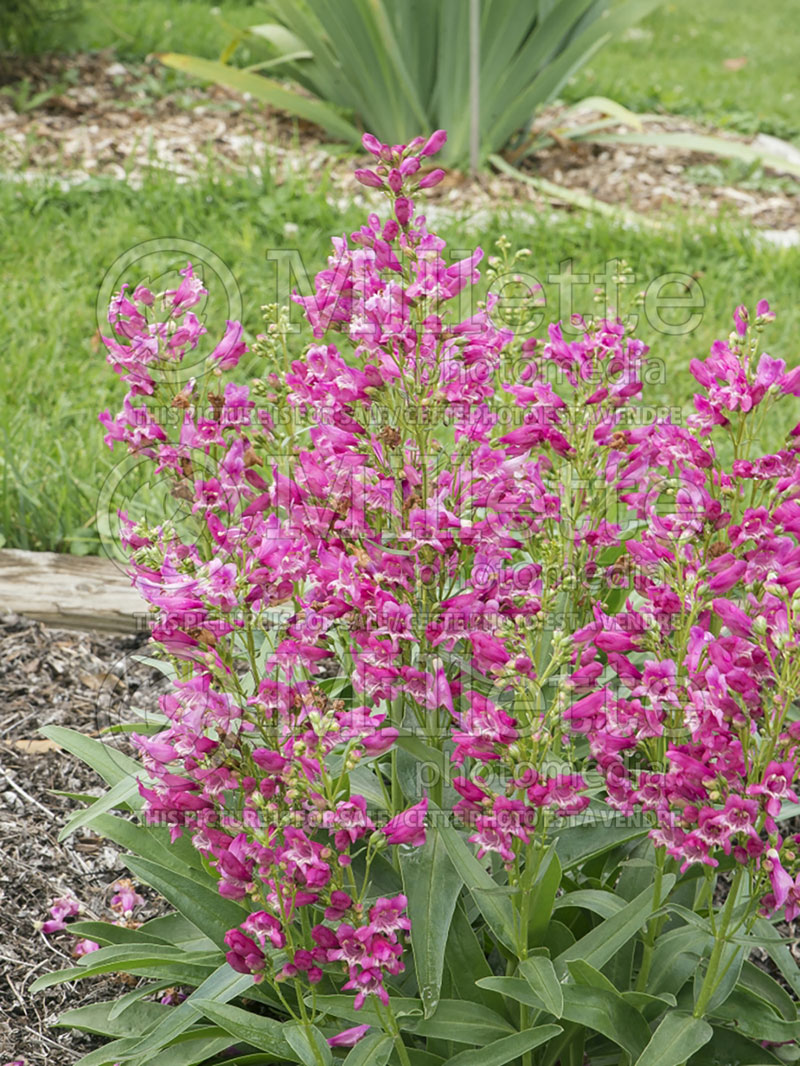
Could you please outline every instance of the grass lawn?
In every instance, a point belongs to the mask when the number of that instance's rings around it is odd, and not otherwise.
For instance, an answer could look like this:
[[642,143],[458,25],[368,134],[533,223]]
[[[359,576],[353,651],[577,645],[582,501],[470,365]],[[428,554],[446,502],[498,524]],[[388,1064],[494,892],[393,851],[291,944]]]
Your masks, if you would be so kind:
[[[166,176],[154,177],[139,191],[120,183],[94,181],[64,192],[55,185],[0,182],[0,278],[4,289],[0,321],[5,344],[4,387],[0,396],[0,538],[13,547],[85,552],[100,549],[93,518],[100,489],[115,461],[103,444],[97,412],[120,407],[124,390],[106,366],[96,336],[96,296],[107,269],[124,250],[153,237],[174,236],[197,241],[216,253],[232,271],[243,294],[245,325],[251,337],[260,326],[259,305],[275,298],[274,266],[267,261],[268,249],[297,247],[310,274],[323,265],[331,236],[361,225],[363,210],[351,210],[344,218],[329,201],[324,173],[282,184],[206,175],[185,186]],[[706,303],[699,326],[687,336],[655,336],[646,323],[641,331],[665,366],[664,381],[649,402],[685,406],[692,393],[688,359],[706,354],[712,338],[728,334],[732,307],[767,297],[779,315],[768,336],[771,354],[795,362],[800,328],[796,291],[800,270],[800,249],[778,250],[729,219],[706,231],[677,216],[656,236],[581,214],[532,216],[526,224],[499,204],[496,216],[475,236],[467,219],[450,219],[439,228],[454,248],[481,244],[488,253],[501,232],[534,251],[530,266],[552,297],[547,278],[567,258],[576,272],[600,273],[609,259],[627,259],[640,289],[667,271],[695,275]],[[800,0],[785,0],[775,7],[746,5],[742,0],[708,0],[703,6],[683,0],[667,5],[626,39],[612,44],[567,90],[570,97],[601,93],[639,109],[662,107],[707,115],[715,122],[797,136],[797,68],[788,28],[798,25]],[[115,47],[123,59],[170,47],[214,56],[223,40],[208,3],[112,0],[90,7],[89,17],[75,31],[83,47]],[[243,25],[261,17],[256,6],[225,4],[225,18]],[[782,433],[798,419],[790,415],[770,426],[768,444],[778,446]],[[722,60],[745,56],[749,63],[737,71],[726,70]],[[585,287],[578,310],[592,310],[590,287]],[[296,234],[285,235],[287,220],[298,226]]]

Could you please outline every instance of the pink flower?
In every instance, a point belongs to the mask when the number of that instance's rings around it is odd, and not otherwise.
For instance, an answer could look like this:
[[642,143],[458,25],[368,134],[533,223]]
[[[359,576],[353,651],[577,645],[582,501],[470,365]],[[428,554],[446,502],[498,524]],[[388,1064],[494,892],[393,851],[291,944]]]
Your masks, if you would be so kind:
[[84,938],[76,941],[73,947],[73,955],[80,957],[94,952],[100,950],[100,945],[96,942]]
[[47,935],[67,929],[66,919],[79,915],[80,907],[78,901],[71,897],[60,897],[53,901],[50,908],[52,919],[42,923],[41,929]]
[[366,186],[376,188],[382,188],[384,184],[383,179],[373,171],[369,169],[357,169],[354,173],[357,181]]
[[390,820],[382,830],[389,844],[396,845],[406,844],[414,847],[424,845],[426,839],[425,818],[428,806],[428,798],[424,798],[420,802],[400,813]]
[[440,183],[446,175],[444,170],[440,169],[435,169],[422,177],[417,184],[420,189],[426,189],[431,188]]
[[793,891],[795,886],[792,878],[786,871],[781,864],[779,853],[775,848],[770,848],[767,852],[764,861],[764,865],[769,874],[776,909],[782,907],[786,901],[790,891]]
[[226,933],[224,940],[229,949],[226,955],[226,960],[233,969],[240,973],[254,975],[257,982],[263,979],[263,974],[266,964],[266,959],[263,952],[252,939],[238,929],[234,929]]
[[248,351],[247,345],[242,340],[243,326],[238,322],[228,320],[226,324],[226,332],[222,339],[211,354],[211,358],[215,361],[217,368],[221,370],[227,370],[236,367],[242,355]]
[[420,150],[419,154],[422,156],[429,156],[435,154],[440,151],[447,139],[447,132],[443,129],[439,129],[429,136],[424,145]]
[[328,1039],[329,1046],[334,1047],[353,1047],[363,1038],[370,1029],[370,1025],[360,1025],[343,1031]]
[[352,990],[357,992],[354,1001],[354,1008],[359,1011],[370,994],[378,997],[383,1005],[387,1006],[389,1002],[389,996],[383,984],[383,977],[381,971],[376,968],[366,968],[357,973],[354,968],[350,974],[350,979],[341,987],[345,990]]
[[124,917],[129,919],[137,907],[144,905],[144,899],[135,890],[131,881],[127,879],[122,879],[114,883],[113,887],[115,894],[111,900],[111,909],[116,911]]

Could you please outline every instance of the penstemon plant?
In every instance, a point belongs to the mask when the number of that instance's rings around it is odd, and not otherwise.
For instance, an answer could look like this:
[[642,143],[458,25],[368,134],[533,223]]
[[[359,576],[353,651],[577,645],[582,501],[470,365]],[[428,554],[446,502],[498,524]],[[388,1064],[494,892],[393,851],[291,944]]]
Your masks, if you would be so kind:
[[[123,289],[109,308],[108,360],[130,390],[120,415],[101,415],[108,437],[171,475],[185,520],[148,527],[122,516],[132,581],[153,610],[152,639],[175,679],[157,720],[132,736],[138,761],[60,729],[56,739],[100,768],[112,790],[72,818],[65,831],[88,825],[128,849],[131,873],[163,894],[176,912],[133,928],[74,921],[70,929],[100,945],[72,969],[42,978],[35,987],[115,971],[142,979],[123,999],[70,1011],[61,1020],[115,1038],[82,1064],[269,1063],[478,1066],[672,1066],[795,1061],[800,1056],[797,966],[777,925],[800,914],[799,841],[782,825],[800,811],[795,790],[800,732],[800,424],[779,454],[758,455],[759,430],[775,405],[800,395],[800,373],[760,350],[772,314],[766,301],[735,311],[733,332],[690,368],[701,389],[686,424],[638,417],[648,350],[617,314],[549,326],[545,341],[495,325],[496,294],[475,301],[482,250],[451,264],[412,199],[444,177],[426,163],[446,141],[440,130],[403,147],[363,138],[376,163],[355,178],[386,196],[388,213],[341,240],[302,306],[314,339],[300,359],[290,359],[288,317],[280,313],[255,350],[287,365],[251,387],[221,381],[246,352],[240,324],[231,321],[197,379],[180,372],[204,332],[193,310],[206,291],[189,264],[176,290]],[[149,1002],[175,984],[186,990],[166,1003]]]

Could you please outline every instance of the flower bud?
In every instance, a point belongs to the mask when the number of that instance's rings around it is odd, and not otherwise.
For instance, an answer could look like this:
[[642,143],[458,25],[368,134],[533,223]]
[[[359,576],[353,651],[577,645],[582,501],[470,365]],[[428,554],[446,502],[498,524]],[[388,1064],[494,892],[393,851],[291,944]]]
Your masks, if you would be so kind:
[[395,215],[400,226],[405,227],[408,225],[413,207],[412,201],[405,197],[398,197],[395,202]]
[[369,133],[365,133],[362,138],[362,145],[367,151],[376,156],[380,156],[383,146],[379,140],[373,135]]
[[431,188],[440,183],[445,176],[445,171],[441,169],[437,169],[425,175],[419,182],[418,188],[423,189]]
[[447,134],[445,130],[439,129],[434,132],[428,139],[420,151],[420,155],[425,156],[429,156],[438,152],[447,140]]
[[354,176],[358,182],[368,187],[379,188],[383,188],[383,182],[379,176],[372,169],[355,169]]
[[401,191],[403,184],[403,177],[399,169],[393,167],[388,174],[387,183],[394,193],[398,193]]

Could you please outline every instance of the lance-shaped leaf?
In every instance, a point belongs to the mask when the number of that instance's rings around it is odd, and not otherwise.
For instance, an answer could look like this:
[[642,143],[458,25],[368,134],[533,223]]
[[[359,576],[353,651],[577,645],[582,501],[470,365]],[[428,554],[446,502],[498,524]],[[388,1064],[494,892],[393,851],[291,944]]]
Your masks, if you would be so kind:
[[453,914],[463,883],[461,876],[456,872],[439,833],[430,832],[424,846],[400,851],[400,862],[405,894],[408,899],[408,914],[411,921],[411,939],[419,992],[426,1018],[434,1013],[439,1002],[444,965],[445,950]]
[[653,1034],[643,1053],[635,1062],[635,1066],[680,1066],[688,1060],[690,1056],[707,1044],[714,1034],[711,1026],[706,1022],[680,1011],[673,1011],[666,1015]]

